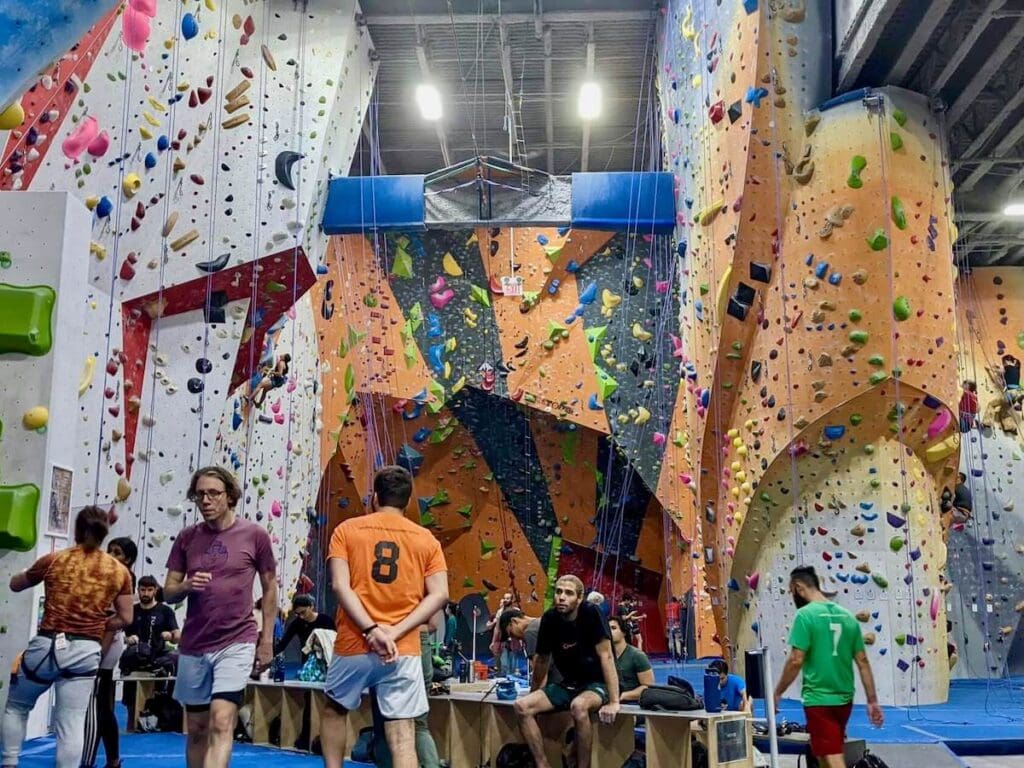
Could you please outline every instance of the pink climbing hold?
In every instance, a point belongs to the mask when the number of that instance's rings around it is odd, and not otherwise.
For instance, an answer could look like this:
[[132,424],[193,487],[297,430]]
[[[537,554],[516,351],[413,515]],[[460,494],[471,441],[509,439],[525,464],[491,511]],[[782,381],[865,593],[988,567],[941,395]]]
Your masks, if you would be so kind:
[[90,142],[87,148],[88,153],[94,157],[99,158],[106,154],[110,145],[110,139],[108,133],[104,130],[99,133],[94,140]]
[[151,34],[151,17],[129,4],[124,10],[122,17],[122,35],[126,46],[137,53],[144,53]]
[[933,440],[946,431],[953,424],[953,419],[950,411],[945,409],[937,413],[927,430],[927,436],[929,440]]
[[283,511],[283,507],[279,501],[275,500],[271,506],[271,512],[272,516],[277,517],[281,517]]
[[652,435],[652,440],[655,445],[660,447],[664,445],[666,441],[666,437],[664,433],[657,432]]
[[451,289],[447,289],[439,293],[431,293],[430,298],[431,304],[438,310],[444,309],[451,300],[455,298],[455,293]]
[[62,151],[69,160],[77,160],[83,151],[96,139],[99,132],[98,121],[91,115],[82,120],[72,133],[62,143]]
[[669,287],[669,282],[660,280],[656,282],[656,292],[659,294],[667,294]]
[[271,406],[271,411],[276,414],[280,413],[282,405],[281,400],[277,399]]
[[748,587],[752,590],[756,590],[758,586],[760,576],[759,572],[754,572],[747,577],[747,583]]
[[937,619],[941,602],[940,594],[937,592],[932,595],[930,607],[930,615],[933,622]]
[[151,18],[155,17],[157,11],[156,4],[156,0],[128,0],[128,6],[137,11]]
[[443,276],[439,276],[431,286],[430,285],[429,291],[432,293],[439,293],[444,289],[446,285],[446,281]]

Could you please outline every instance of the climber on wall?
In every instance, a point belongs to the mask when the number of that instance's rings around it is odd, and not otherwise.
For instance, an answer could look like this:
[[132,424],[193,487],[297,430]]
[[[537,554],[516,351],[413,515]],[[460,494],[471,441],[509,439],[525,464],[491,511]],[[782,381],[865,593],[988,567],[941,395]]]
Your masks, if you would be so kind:
[[978,403],[977,386],[975,382],[971,380],[965,380],[962,386],[964,390],[959,402],[959,409],[960,431],[965,432],[969,431],[977,423],[978,411]]
[[995,422],[1006,434],[1017,434],[1019,418],[1013,411],[1020,411],[1024,394],[1020,386],[1021,363],[1015,356],[1009,354],[1002,356],[1002,370],[990,366],[987,369],[990,377],[1000,391],[999,395],[992,399],[987,405],[982,423],[984,427],[991,428]]
[[[268,668],[273,658],[273,632],[277,610],[276,561],[268,532],[259,525],[236,517],[235,506],[243,494],[234,476],[223,467],[211,466],[197,470],[192,476],[187,497],[197,505],[203,521],[179,532],[167,561],[168,572],[164,590],[167,603],[189,602],[181,640],[174,697],[187,710],[187,768],[226,768],[230,762],[237,717],[251,671]],[[258,577],[262,588],[263,625],[259,633],[249,603],[254,578]]]
[[[130,622],[132,617],[132,583],[130,574],[123,564],[99,548],[110,529],[107,512],[95,506],[87,506],[77,514],[74,529],[75,546],[43,556],[25,571],[15,574],[10,581],[10,590],[20,593],[41,583],[45,585],[43,618],[40,627],[12,671],[8,697],[2,720],[3,765],[17,765],[26,733],[27,719],[37,700],[53,686],[56,693],[55,707],[52,715],[57,737],[55,768],[78,768],[82,757],[86,717],[101,659],[101,642],[105,632],[117,632]],[[116,615],[108,617],[107,612],[112,604]]]
[[261,370],[262,377],[250,397],[250,401],[256,408],[262,408],[267,394],[270,390],[280,388],[286,384],[290,366],[291,358],[290,354],[284,354],[278,358],[274,366],[265,365]]

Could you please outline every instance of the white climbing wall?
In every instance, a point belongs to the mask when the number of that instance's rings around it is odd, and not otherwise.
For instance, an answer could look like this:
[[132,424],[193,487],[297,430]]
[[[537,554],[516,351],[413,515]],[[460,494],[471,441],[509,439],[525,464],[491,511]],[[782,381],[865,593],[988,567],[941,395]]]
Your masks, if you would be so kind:
[[[241,514],[265,522],[276,542],[285,596],[296,582],[308,531],[306,520],[319,486],[319,380],[311,305],[289,270],[270,284],[249,290],[256,275],[255,261],[279,253],[290,268],[300,245],[313,271],[327,243],[318,229],[329,177],[348,172],[377,71],[369,35],[356,21],[359,6],[350,0],[182,2],[158,0],[145,45],[139,40],[138,13],[107,16],[25,96],[26,122],[5,137],[12,159],[0,187],[19,190],[65,189],[87,202],[94,215],[77,229],[90,253],[81,255],[84,318],[62,331],[76,334],[75,381],[87,358],[95,358],[95,373],[79,405],[74,503],[118,501],[115,533],[140,539],[139,570],[160,576],[171,539],[194,515],[184,499],[189,473],[198,463],[221,462],[233,466],[246,485]],[[271,300],[286,306],[297,300],[268,342],[275,355],[293,355],[288,385],[270,394],[262,412],[246,408],[229,384],[238,360],[262,359],[248,324],[254,316],[264,329],[275,320],[265,314]],[[245,289],[225,307],[225,322],[206,325],[203,308],[212,279],[242,266],[232,283]],[[137,334],[143,312],[154,318],[148,338]],[[191,392],[188,380],[198,378],[203,392]],[[129,377],[144,383],[126,391]],[[134,457],[128,447],[134,422]]]
[[[0,284],[20,287],[48,286],[57,293],[51,321],[52,347],[46,355],[0,354],[0,482],[0,486],[34,484],[41,492],[36,522],[37,534],[36,547],[27,552],[0,551],[0,658],[6,670],[34,632],[37,617],[37,602],[42,590],[13,594],[6,588],[9,577],[32,563],[38,557],[68,545],[76,507],[68,506],[64,536],[46,534],[58,530],[50,527],[51,478],[53,465],[73,470],[77,421],[75,411],[80,370],[81,337],[73,331],[82,327],[86,246],[76,234],[88,227],[88,213],[78,201],[66,193],[0,194]],[[28,429],[23,417],[27,411],[44,407],[49,414],[43,427]],[[44,699],[32,719],[30,729],[34,735],[41,735],[47,707]],[[69,333],[58,333],[60,327],[70,329]],[[77,471],[71,480],[81,482]]]

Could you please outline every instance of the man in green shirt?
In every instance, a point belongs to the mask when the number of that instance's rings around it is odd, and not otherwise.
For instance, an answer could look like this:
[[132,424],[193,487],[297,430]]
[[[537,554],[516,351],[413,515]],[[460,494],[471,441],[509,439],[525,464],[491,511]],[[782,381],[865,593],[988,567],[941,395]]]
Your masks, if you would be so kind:
[[821,591],[819,579],[812,566],[801,566],[791,572],[790,591],[798,609],[790,632],[789,642],[791,650],[774,693],[775,708],[799,672],[803,673],[802,694],[812,752],[824,768],[845,768],[844,752],[845,730],[851,712],[855,689],[853,663],[857,666],[867,698],[869,720],[879,728],[885,719],[878,703],[873,677],[859,625],[855,617],[849,610],[829,601]]
[[622,619],[617,616],[609,616],[608,621],[616,670],[618,675],[620,692],[620,701],[625,702],[638,701],[645,688],[656,683],[652,667],[647,655],[629,643],[629,639]]

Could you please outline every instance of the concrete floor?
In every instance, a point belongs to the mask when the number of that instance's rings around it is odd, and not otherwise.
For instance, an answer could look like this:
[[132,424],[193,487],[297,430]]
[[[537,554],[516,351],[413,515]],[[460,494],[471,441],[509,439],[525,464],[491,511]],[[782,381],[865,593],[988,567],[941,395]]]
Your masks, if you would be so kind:
[[[1024,756],[982,756],[977,757],[967,757],[959,758],[967,768],[1024,768]],[[797,757],[789,755],[780,756],[779,768],[797,768]],[[897,766],[891,764],[889,768],[932,768],[926,763],[912,765],[906,764]],[[802,761],[801,766],[805,768],[806,763]]]

